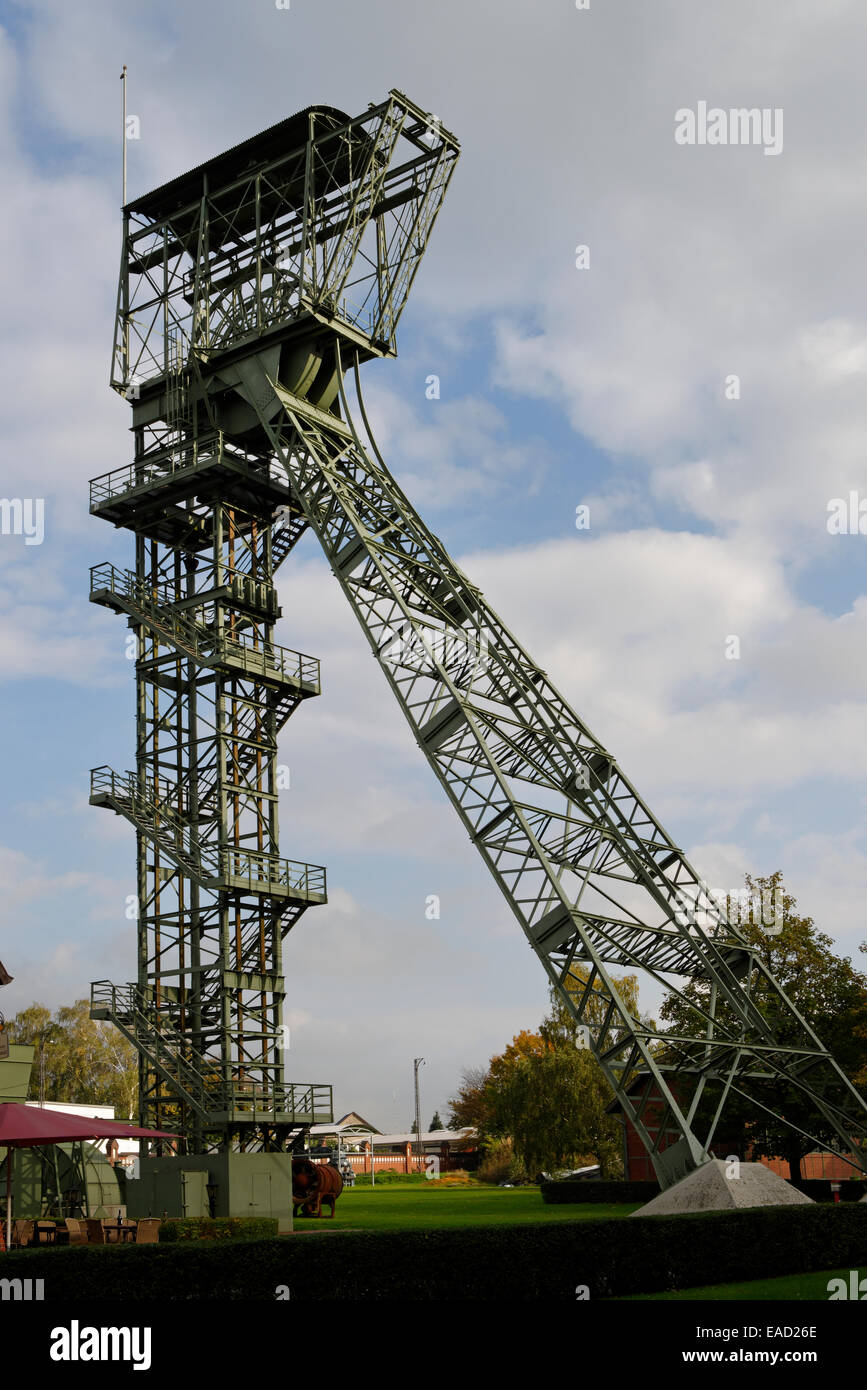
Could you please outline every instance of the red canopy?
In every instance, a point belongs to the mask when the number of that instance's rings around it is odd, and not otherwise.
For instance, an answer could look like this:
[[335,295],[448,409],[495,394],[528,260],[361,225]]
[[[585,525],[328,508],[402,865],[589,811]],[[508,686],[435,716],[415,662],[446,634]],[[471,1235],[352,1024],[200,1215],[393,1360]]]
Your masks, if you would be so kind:
[[[112,1137],[177,1139],[178,1135],[143,1128],[127,1123],[51,1110],[18,1102],[0,1102],[0,1147],[10,1149],[81,1140],[93,1140]],[[11,1240],[11,1209],[12,1155],[10,1151],[6,1161],[6,1234],[5,1245],[8,1250]]]
[[93,1140],[112,1137],[177,1139],[179,1135],[138,1127],[130,1123],[46,1109],[17,1102],[1,1102],[0,1107],[0,1147],[24,1147],[81,1140]]

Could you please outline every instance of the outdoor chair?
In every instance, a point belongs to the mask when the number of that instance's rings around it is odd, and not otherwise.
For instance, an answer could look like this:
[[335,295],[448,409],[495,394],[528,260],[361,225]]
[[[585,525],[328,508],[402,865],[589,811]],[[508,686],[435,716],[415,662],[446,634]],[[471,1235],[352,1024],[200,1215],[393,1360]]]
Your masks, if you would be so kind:
[[17,1219],[13,1221],[11,1240],[13,1248],[29,1246],[33,1241],[35,1226],[34,1221],[29,1219]]
[[87,1243],[97,1245],[105,1245],[107,1242],[103,1222],[97,1218],[88,1218],[81,1224],[85,1224],[87,1235]]
[[159,1229],[161,1224],[161,1219],[157,1218],[143,1218],[138,1221],[136,1235],[136,1243],[157,1243],[159,1238]]
[[68,1238],[69,1245],[88,1244],[88,1234],[85,1221],[77,1218],[71,1218],[67,1217],[65,1222]]

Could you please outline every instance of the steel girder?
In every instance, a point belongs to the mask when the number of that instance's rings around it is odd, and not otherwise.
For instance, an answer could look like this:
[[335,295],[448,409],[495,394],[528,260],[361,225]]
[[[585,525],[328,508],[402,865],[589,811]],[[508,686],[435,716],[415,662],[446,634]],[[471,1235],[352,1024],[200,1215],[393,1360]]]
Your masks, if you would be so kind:
[[[182,1134],[195,1153],[210,1147],[284,1148],[310,1125],[331,1118],[331,1088],[293,1085],[284,1078],[282,941],[308,907],[326,901],[325,870],[279,857],[277,734],[302,701],[319,693],[319,662],[273,642],[277,608],[272,534],[298,534],[298,524],[273,524],[275,508],[289,497],[255,456],[225,449],[223,440],[197,441],[192,462],[183,443],[168,451],[139,430],[135,465],[95,484],[95,511],[132,528],[137,537],[135,573],[104,563],[91,571],[91,600],[126,617],[136,641],[137,735],[136,771],[124,774],[100,767],[91,774],[91,801],[127,819],[137,832],[138,979],[134,985],[118,987],[103,981],[93,986],[92,1015],[112,1021],[138,1048],[142,1123]],[[195,472],[195,493],[187,495],[186,464]]]
[[[148,645],[139,668],[139,790],[106,779],[97,794],[140,827],[140,896],[150,916],[140,939],[140,980],[152,980],[188,1062],[182,1085],[191,1097],[212,1075],[188,1049],[206,1034],[219,1051],[235,1034],[224,994],[200,990],[195,1018],[159,983],[164,937],[177,953],[201,922],[224,970],[231,939],[222,896],[227,890],[225,850],[242,851],[241,836],[252,834],[276,857],[276,812],[270,792],[278,729],[300,697],[273,637],[273,591],[252,624],[243,584],[273,574],[308,527],[315,532],[429,764],[654,1162],[664,1186],[704,1162],[734,1097],[784,1120],[768,1089],[800,1092],[844,1151],[865,1131],[865,1104],[745,938],[724,919],[699,877],[622,772],[419,517],[383,463],[369,430],[360,389],[358,364],[395,353],[394,332],[460,152],[455,137],[398,91],[354,119],[329,107],[312,107],[126,207],[111,385],[132,400],[137,446],[134,464],[92,483],[92,511],[137,532],[136,574],[124,577],[102,566],[94,576],[94,599],[125,614]],[[692,1023],[685,1035],[660,1035],[631,1013],[615,982],[613,968],[641,971],[684,998]],[[165,1074],[164,1047],[144,1022],[138,1044],[151,1078]],[[249,965],[261,939],[255,907],[236,947]],[[162,902],[163,876],[192,886],[167,912]],[[238,490],[268,497],[238,526]],[[357,407],[346,398],[344,366],[354,366]],[[682,992],[690,978],[707,989],[697,1002]],[[159,819],[153,860],[142,846]],[[276,902],[270,870],[262,896]]]
[[[356,411],[350,407],[340,374],[343,418],[326,424],[321,413],[273,381],[282,410],[261,417],[299,501],[423,752],[622,1107],[643,1140],[664,1186],[707,1161],[728,1100],[736,1094],[785,1123],[785,1116],[766,1104],[768,1080],[805,1096],[846,1152],[856,1134],[867,1134],[867,1106],[744,937],[726,921],[699,876],[624,775],[611,753],[596,739],[419,517],[375,448],[363,404],[355,356]],[[630,1012],[612,974],[614,966],[642,971],[676,993],[684,976],[711,983],[709,1002],[690,1006],[694,1027],[686,1036],[660,1035]],[[759,984],[775,1008],[761,1010],[755,997]],[[651,1099],[663,1106],[652,1127],[646,1121]],[[702,1100],[713,1109],[710,1121],[700,1119]]]

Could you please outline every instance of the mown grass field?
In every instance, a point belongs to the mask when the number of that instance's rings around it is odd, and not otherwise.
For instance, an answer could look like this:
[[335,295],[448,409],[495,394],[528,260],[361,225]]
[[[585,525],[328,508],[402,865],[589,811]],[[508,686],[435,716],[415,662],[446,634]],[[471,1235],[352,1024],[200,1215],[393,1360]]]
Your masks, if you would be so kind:
[[392,1186],[346,1189],[337,1201],[334,1221],[323,1214],[322,1219],[298,1218],[295,1225],[296,1232],[354,1230],[442,1229],[486,1224],[573,1223],[592,1218],[625,1216],[636,1209],[636,1204],[608,1205],[590,1203],[578,1206],[544,1204],[537,1187],[503,1188],[483,1186],[438,1188],[435,1180],[421,1186]]
[[[492,1224],[517,1226],[536,1223],[580,1226],[582,1222],[605,1217],[626,1217],[641,1204],[617,1204],[545,1205],[537,1187],[499,1188],[486,1186],[440,1187],[433,1181],[419,1185],[387,1185],[346,1189],[338,1200],[334,1222],[325,1216],[320,1220],[299,1218],[294,1229],[299,1233],[325,1236],[343,1231],[379,1231],[451,1229]],[[698,1287],[674,1292],[637,1295],[604,1301],[828,1301],[827,1283],[832,1277],[848,1277],[848,1270],[829,1270],[755,1281]]]
[[838,1269],[733,1284],[704,1286],[673,1292],[631,1295],[605,1301],[822,1301],[829,1301],[827,1285],[832,1278],[843,1278],[849,1286],[849,1269]]

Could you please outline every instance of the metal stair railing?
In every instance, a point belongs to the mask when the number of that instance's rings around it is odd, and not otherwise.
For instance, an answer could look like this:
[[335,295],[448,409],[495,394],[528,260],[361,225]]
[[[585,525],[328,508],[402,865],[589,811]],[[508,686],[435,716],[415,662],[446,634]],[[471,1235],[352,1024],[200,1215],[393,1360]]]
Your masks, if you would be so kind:
[[[116,809],[154,842],[190,876],[207,889],[228,881],[233,888],[275,896],[326,896],[326,876],[324,867],[286,859],[264,852],[207,844],[192,845],[191,825],[183,820],[177,808],[165,799],[158,800],[151,779],[130,772],[119,774],[106,765],[91,771],[91,798],[108,798]],[[160,821],[166,824],[168,835],[162,828]]]
[[144,1052],[151,1064],[176,1092],[181,1100],[193,1107],[203,1119],[209,1111],[207,1078],[188,1054],[202,1061],[181,1034],[172,1029],[157,1025],[153,1017],[143,1009],[140,993],[135,985],[117,986],[108,981],[100,981],[91,986],[91,1016],[106,1017],[122,1032],[134,1046]]
[[135,984],[116,985],[109,981],[99,981],[91,986],[91,1016],[109,1020],[138,1048],[183,1101],[193,1107],[205,1121],[216,1112],[286,1113],[315,1122],[319,1114],[332,1115],[333,1095],[331,1085],[313,1083],[285,1083],[269,1086],[258,1080],[225,1079],[217,1073],[218,1058],[209,1059],[192,1047],[187,1039],[170,1024],[155,1018]]
[[[175,611],[165,599],[167,585],[142,583],[131,571],[121,570],[107,561],[91,568],[91,596],[107,593],[132,616],[139,619],[157,635],[201,664],[212,666],[231,659],[249,676],[307,689],[309,693],[319,693],[320,665],[318,659],[271,642],[253,640],[243,635],[231,635],[210,628],[189,615],[189,610]],[[162,603],[154,596],[162,594]]]

